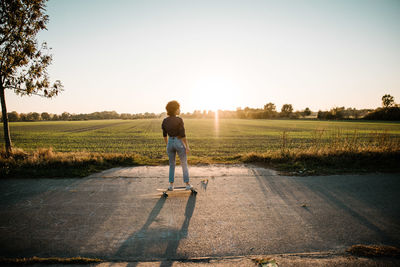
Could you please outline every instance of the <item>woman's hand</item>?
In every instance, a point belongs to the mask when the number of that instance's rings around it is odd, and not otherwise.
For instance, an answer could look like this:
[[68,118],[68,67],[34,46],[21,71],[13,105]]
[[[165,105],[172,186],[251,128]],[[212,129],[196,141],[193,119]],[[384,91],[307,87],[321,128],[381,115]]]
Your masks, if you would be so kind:
[[184,138],[181,138],[181,140],[183,143],[185,147],[186,152],[187,156],[190,152],[190,150],[186,137],[182,137]]

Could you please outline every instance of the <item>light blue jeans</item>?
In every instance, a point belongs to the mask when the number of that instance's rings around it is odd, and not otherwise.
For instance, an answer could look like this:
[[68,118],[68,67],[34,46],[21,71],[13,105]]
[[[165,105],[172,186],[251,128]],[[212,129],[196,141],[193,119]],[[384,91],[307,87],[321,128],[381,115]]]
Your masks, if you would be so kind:
[[169,182],[172,183],[174,182],[175,171],[176,159],[176,154],[177,152],[180,159],[181,164],[183,173],[183,179],[185,183],[189,183],[189,175],[187,162],[186,149],[183,143],[179,138],[175,137],[169,137],[168,140],[167,148],[167,152],[169,159]]

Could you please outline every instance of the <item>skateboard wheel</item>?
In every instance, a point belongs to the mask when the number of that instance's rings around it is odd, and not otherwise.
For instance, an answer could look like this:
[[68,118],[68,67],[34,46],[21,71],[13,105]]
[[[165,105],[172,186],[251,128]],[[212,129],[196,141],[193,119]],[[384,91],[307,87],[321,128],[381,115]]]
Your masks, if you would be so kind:
[[168,196],[168,194],[167,193],[163,193],[163,197],[167,198]]

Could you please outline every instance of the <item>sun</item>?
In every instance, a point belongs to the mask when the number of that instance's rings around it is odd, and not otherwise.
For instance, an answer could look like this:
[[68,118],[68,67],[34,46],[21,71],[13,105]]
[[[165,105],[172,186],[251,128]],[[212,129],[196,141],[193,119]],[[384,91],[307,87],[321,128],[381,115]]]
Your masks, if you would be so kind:
[[231,80],[224,77],[218,76],[209,76],[197,81],[192,92],[194,98],[196,103],[200,110],[210,110],[214,111],[221,110],[234,110],[239,102],[240,101],[239,90],[238,86]]

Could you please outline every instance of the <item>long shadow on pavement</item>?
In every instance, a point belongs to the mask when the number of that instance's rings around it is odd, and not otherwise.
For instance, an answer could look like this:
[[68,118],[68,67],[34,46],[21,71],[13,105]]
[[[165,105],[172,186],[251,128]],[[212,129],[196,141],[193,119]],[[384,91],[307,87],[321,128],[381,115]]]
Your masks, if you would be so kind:
[[[188,199],[185,210],[185,217],[181,227],[179,230],[174,229],[156,228],[151,229],[151,224],[157,221],[157,217],[160,213],[167,199],[163,197],[161,197],[154,206],[142,228],[127,238],[115,254],[119,258],[133,255],[137,256],[138,260],[147,255],[152,254],[152,251],[156,251],[160,248],[165,248],[164,254],[159,255],[164,261],[162,261],[160,266],[166,267],[168,266],[172,266],[172,260],[178,258],[177,251],[181,240],[187,237],[189,224],[195,208],[196,200],[196,196],[191,194]],[[138,265],[138,262],[132,262],[127,265],[131,267]]]
[[[148,236],[148,230],[150,226],[155,220],[159,214],[165,203],[166,199],[162,195],[153,208],[148,217],[145,223],[140,230],[136,232],[131,236],[125,240],[125,241],[118,250],[115,255],[118,256],[131,252],[141,255],[145,252],[147,242],[145,238]],[[128,266],[136,266],[138,263],[132,263]]]
[[[185,212],[185,218],[180,230],[178,232],[179,239],[175,240],[169,240],[167,247],[165,251],[165,258],[168,259],[173,259],[177,257],[177,250],[181,239],[185,238],[187,236],[189,224],[190,224],[191,217],[192,217],[196,202],[196,195],[191,194],[187,202]],[[173,261],[165,261],[161,263],[160,267],[165,267],[172,266]]]
[[[362,239],[375,243],[377,242],[392,245],[399,245],[398,235],[392,235],[398,232],[399,228],[395,228],[388,226],[388,221],[395,226],[398,221],[398,204],[396,193],[399,188],[399,182],[395,182],[381,181],[385,179],[377,181],[372,178],[360,176],[353,176],[351,182],[346,180],[344,176],[329,178],[334,180],[330,180],[323,177],[304,178],[300,177],[294,178],[281,177],[277,180],[276,177],[263,177],[255,171],[253,171],[257,181],[266,197],[272,193],[277,196],[291,209],[301,218],[311,224],[315,224],[318,220],[322,224],[327,222],[320,215],[326,216],[333,213],[326,210],[325,211],[317,210],[314,214],[315,207],[306,207],[302,209],[308,212],[307,214],[293,207],[299,206],[301,199],[309,199],[315,205],[321,205],[315,200],[322,200],[324,204],[324,208],[336,210],[335,217],[329,218],[329,224],[336,222],[334,225],[342,227],[342,231],[349,234],[346,239],[351,237],[351,229],[357,229],[357,225],[368,229],[368,233]],[[315,229],[315,235],[321,235],[325,241],[329,241],[335,240],[340,243],[338,236],[327,236],[322,229],[319,227]],[[388,207],[389,204],[391,207],[391,212],[384,212]],[[372,216],[380,212],[382,216]],[[342,216],[349,219],[341,219]]]
[[[345,192],[342,193],[334,192],[322,186],[314,185],[313,187],[309,187],[314,189],[316,193],[328,203],[329,203],[346,214],[352,217],[356,221],[360,224],[367,228],[373,233],[379,236],[379,241],[385,243],[383,244],[397,245],[399,244],[399,240],[393,237],[389,231],[388,233],[388,229],[382,229],[379,225],[374,222],[380,218],[372,217],[367,217],[367,215],[362,214],[362,212],[355,209],[350,205],[352,204],[347,203],[341,198],[341,194],[344,196]],[[353,197],[360,201],[363,199],[358,195],[353,195]],[[373,198],[373,196],[370,197]]]
[[[0,256],[7,257],[16,257],[47,256],[43,254],[55,253],[53,249],[51,253],[49,248],[57,247],[56,251],[62,253],[66,251],[74,250],[75,248],[66,242],[61,242],[58,240],[50,239],[54,236],[47,236],[48,231],[56,231],[60,229],[59,225],[66,223],[67,219],[60,215],[60,210],[52,210],[50,205],[61,205],[60,195],[66,197],[62,200],[66,203],[74,200],[71,192],[80,187],[87,180],[81,179],[5,179],[0,181]],[[57,246],[53,245],[57,242]]]

